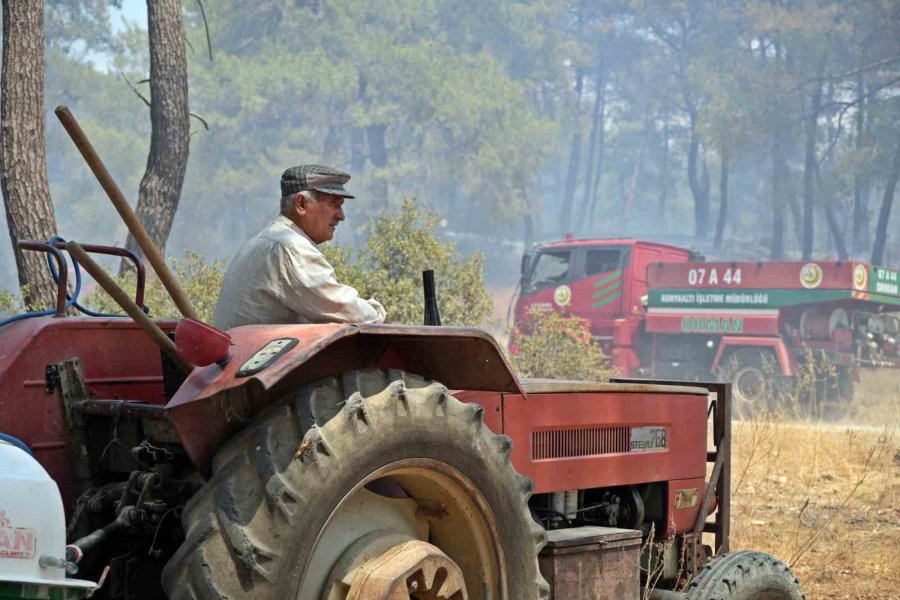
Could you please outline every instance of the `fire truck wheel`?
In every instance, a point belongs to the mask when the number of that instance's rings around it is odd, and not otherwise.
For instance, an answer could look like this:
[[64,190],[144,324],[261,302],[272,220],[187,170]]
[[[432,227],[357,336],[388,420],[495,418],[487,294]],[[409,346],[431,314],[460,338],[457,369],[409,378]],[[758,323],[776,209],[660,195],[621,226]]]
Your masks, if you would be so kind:
[[776,405],[782,379],[775,357],[771,353],[752,348],[742,348],[734,352],[721,362],[720,375],[724,380],[732,382],[733,411],[735,416],[741,419],[748,419],[762,412],[773,409]]
[[804,600],[805,596],[802,591],[798,580],[787,565],[770,555],[755,551],[737,551],[718,556],[705,565],[689,585],[687,592],[688,600]]
[[493,433],[483,423],[483,407],[458,401],[442,385],[397,371],[363,370],[306,384],[289,404],[272,407],[219,449],[213,463],[213,476],[183,510],[186,541],[165,567],[162,584],[170,600],[218,600],[229,598],[272,600],[376,600],[398,596],[455,597],[461,591],[474,600],[539,600],[549,597],[549,589],[539,572],[537,557],[547,535],[531,517],[527,503],[532,491],[532,481],[515,473],[510,461],[511,439]]

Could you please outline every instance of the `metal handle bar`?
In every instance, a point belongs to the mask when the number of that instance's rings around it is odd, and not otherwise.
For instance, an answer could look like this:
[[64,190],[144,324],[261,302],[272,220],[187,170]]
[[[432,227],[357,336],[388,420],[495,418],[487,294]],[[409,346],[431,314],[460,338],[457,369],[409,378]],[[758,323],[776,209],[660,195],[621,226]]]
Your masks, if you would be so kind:
[[[142,309],[144,308],[143,299],[144,301],[146,274],[143,262],[132,252],[124,248],[113,246],[90,244],[79,244],[83,250],[89,253],[101,254],[122,257],[131,261],[134,265],[137,273],[135,297],[135,303]],[[62,241],[55,241],[54,246],[61,250],[66,250],[66,242]]]

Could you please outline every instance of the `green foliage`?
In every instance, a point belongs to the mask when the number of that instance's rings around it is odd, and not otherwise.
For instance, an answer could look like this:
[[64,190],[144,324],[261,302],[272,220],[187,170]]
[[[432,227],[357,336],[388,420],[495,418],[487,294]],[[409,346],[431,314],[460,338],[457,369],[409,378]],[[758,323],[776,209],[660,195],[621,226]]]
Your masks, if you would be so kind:
[[516,354],[511,355],[511,361],[520,376],[569,380],[605,381],[614,375],[614,370],[608,366],[608,361],[603,354],[599,344],[592,336],[587,322],[578,316],[533,308],[529,313],[527,322],[518,328],[515,335]]
[[0,289],[0,315],[9,315],[18,313],[22,311],[21,298],[16,294],[4,289]]
[[377,218],[369,224],[367,241],[354,256],[348,248],[337,245],[325,248],[325,253],[334,266],[339,281],[357,288],[363,297],[373,297],[385,305],[389,322],[404,324],[422,324],[424,317],[424,304],[421,279],[423,270],[431,269],[435,271],[437,294],[443,325],[478,326],[492,313],[492,301],[484,285],[483,256],[479,254],[466,258],[460,257],[453,244],[440,241],[434,232],[441,220],[440,216],[417,205],[414,199],[406,198],[397,212]]
[[[183,260],[170,259],[170,265],[185,294],[193,305],[200,319],[205,322],[211,322],[220,290],[225,267],[218,261],[207,263],[198,253],[186,252]],[[154,278],[146,284],[144,304],[150,308],[150,316],[176,318],[181,316],[170,296],[158,279]],[[121,309],[101,288],[97,287],[89,293],[82,303],[87,307],[100,312],[113,313],[122,313]],[[126,290],[135,290],[136,274],[132,271],[120,277],[115,278],[118,285]]]
[[[694,201],[685,176],[692,121],[700,139],[699,178],[709,180],[711,216],[717,207],[717,166],[726,151],[732,165],[726,246],[744,250],[772,235],[775,131],[785,159],[784,196],[797,198],[802,180],[805,117],[815,85],[823,86],[823,106],[816,122],[816,160],[820,167],[815,213],[817,254],[832,254],[821,207],[833,208],[858,257],[866,255],[900,131],[896,56],[900,54],[900,1],[630,0],[587,2],[568,0],[297,0],[224,0],[206,5],[215,59],[206,56],[206,34],[197,2],[184,2],[191,109],[209,122],[209,131],[192,118],[191,154],[182,199],[168,248],[175,255],[187,248],[210,257],[225,257],[276,212],[280,171],[299,162],[324,162],[350,171],[358,209],[375,214],[390,212],[404,195],[418,195],[447,220],[447,230],[512,237],[522,229],[535,239],[556,238],[569,161],[572,156],[577,232],[589,236],[685,233]],[[45,107],[68,104],[128,198],[134,200],[146,163],[150,130],[148,109],[123,80],[122,73],[146,96],[149,58],[146,22],[114,26],[116,0],[49,0],[43,4],[46,33]],[[127,233],[50,110],[47,114],[47,167],[60,235],[87,242],[122,244]],[[0,244],[0,284],[12,287],[15,273],[10,244]],[[793,209],[783,220],[786,254],[796,250],[799,225]],[[889,262],[898,255],[895,208],[889,234]],[[592,110],[601,91],[605,102],[598,132]],[[577,218],[596,205],[593,222]],[[586,181],[590,159],[595,181]],[[581,76],[580,98],[574,83]]]

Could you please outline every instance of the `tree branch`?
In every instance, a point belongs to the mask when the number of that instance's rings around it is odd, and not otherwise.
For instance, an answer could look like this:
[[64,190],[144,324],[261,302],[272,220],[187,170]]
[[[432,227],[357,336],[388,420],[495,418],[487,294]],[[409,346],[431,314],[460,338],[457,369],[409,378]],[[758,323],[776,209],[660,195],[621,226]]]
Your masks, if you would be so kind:
[[844,102],[838,101],[829,103],[821,107],[819,112],[823,112],[825,109],[839,106],[844,108],[845,110],[857,104],[879,92],[900,82],[900,76],[891,80],[879,87],[877,87],[849,102]]
[[199,6],[202,18],[204,25],[207,43],[209,57],[210,61],[213,61],[213,56],[209,26],[204,6],[202,0],[197,0],[197,3]]
[[823,82],[831,80],[843,79],[860,73],[874,69],[900,61],[900,55],[896,55],[891,57],[886,58],[857,67],[847,72],[810,79],[798,85],[797,89],[801,88],[811,83],[818,82]]
[[194,118],[200,121],[203,125],[208,132],[210,129],[209,125],[206,119],[200,115],[196,113],[190,111],[189,115]]
[[[133,92],[149,107],[151,107],[151,103],[130,81],[124,73],[120,71],[120,75]],[[204,127],[207,131],[210,131],[210,127],[207,120],[203,116],[190,111],[189,116],[194,118],[201,122]],[[145,79],[138,83],[144,83],[149,82],[149,79]]]
[[[135,87],[124,73],[125,72],[120,71],[120,75],[132,91],[145,103],[148,108],[151,107],[151,102]],[[142,80],[145,81],[150,81],[148,80]]]

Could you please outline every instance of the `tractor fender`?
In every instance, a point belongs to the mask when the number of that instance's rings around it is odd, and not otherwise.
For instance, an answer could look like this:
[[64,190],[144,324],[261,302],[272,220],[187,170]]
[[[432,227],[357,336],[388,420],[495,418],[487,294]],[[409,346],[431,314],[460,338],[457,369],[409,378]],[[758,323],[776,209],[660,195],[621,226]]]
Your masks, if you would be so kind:
[[710,372],[717,373],[721,360],[733,351],[744,347],[771,348],[775,356],[783,376],[793,376],[794,374],[789,351],[781,338],[765,337],[723,336],[720,342]]
[[[441,383],[452,389],[524,393],[517,379],[496,342],[488,333],[472,328],[345,324],[318,324],[314,325],[256,325],[239,327],[228,331],[232,339],[230,358],[224,365],[214,364],[193,370],[166,406],[166,415],[177,431],[187,454],[201,473],[209,475],[213,456],[224,441],[260,412],[276,402],[292,401],[294,392],[306,383],[352,370],[369,367],[404,370]],[[297,340],[294,345],[257,372],[246,376],[237,376],[241,367],[270,342],[279,339]]]

